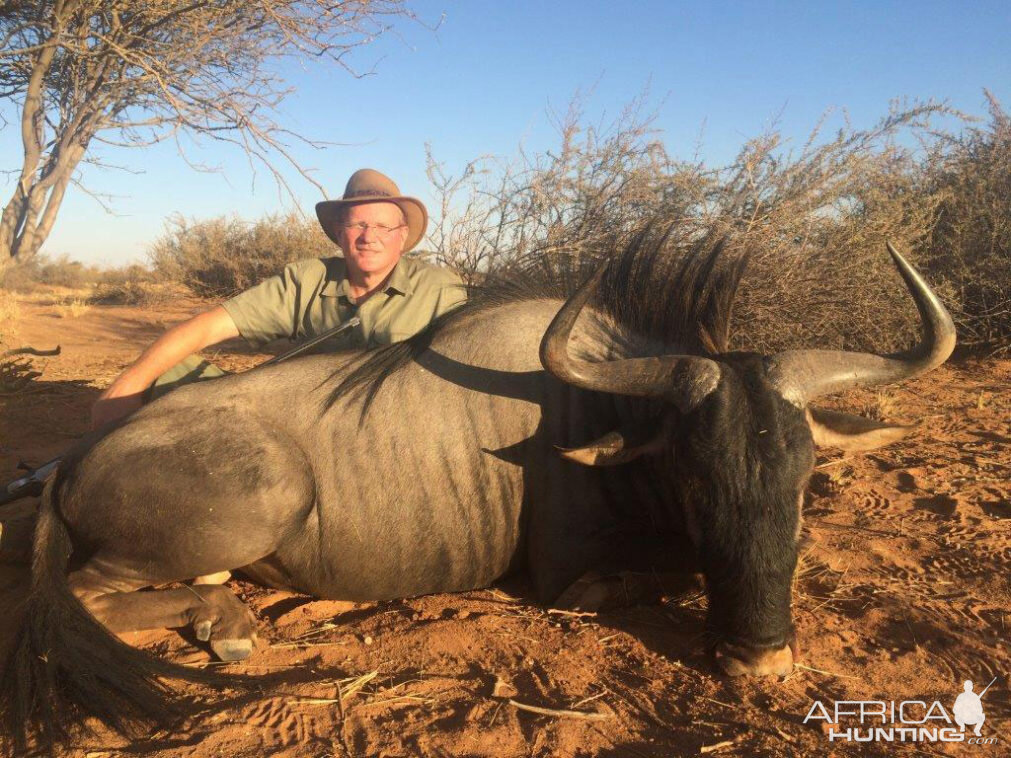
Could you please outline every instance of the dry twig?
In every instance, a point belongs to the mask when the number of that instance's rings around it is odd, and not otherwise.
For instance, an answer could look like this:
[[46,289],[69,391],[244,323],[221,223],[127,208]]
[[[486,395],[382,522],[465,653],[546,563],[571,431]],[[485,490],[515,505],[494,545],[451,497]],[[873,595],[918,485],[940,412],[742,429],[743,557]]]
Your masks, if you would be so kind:
[[606,720],[612,718],[612,714],[597,712],[589,712],[566,709],[558,709],[531,705],[509,698],[508,703],[519,710],[556,718],[569,718],[585,720]]

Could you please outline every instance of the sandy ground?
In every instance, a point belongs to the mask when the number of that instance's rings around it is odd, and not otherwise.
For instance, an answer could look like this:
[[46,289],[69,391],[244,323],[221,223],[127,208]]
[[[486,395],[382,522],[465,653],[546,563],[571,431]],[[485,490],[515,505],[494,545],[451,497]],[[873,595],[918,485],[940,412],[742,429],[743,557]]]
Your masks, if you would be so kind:
[[[970,361],[950,365],[900,388],[849,393],[837,406],[905,421],[923,419],[921,432],[880,452],[845,455],[828,451],[820,457],[805,508],[805,532],[811,539],[797,573],[794,600],[802,664],[784,680],[732,680],[716,675],[700,645],[705,599],[694,576],[659,576],[662,602],[592,615],[561,614],[531,603],[522,576],[484,590],[375,604],[350,604],[265,589],[239,579],[229,583],[260,618],[260,648],[238,671],[276,676],[261,696],[216,700],[195,688],[192,716],[175,729],[130,741],[102,731],[78,742],[71,755],[230,756],[464,756],[895,755],[1011,755],[1009,688],[1011,603],[1011,361]],[[19,459],[39,464],[84,432],[90,403],[113,376],[167,325],[186,316],[199,304],[183,301],[161,308],[94,307],[78,312],[37,299],[22,303],[22,342],[41,347],[62,343],[63,355],[43,362],[46,374],[30,391],[1,398],[0,478],[14,478]],[[821,722],[802,723],[815,700],[939,701],[949,711],[966,678],[982,685],[997,677],[984,699],[985,735],[997,744],[850,745],[829,741]],[[199,665],[210,658],[188,635],[171,630],[127,635],[127,641],[178,661]],[[0,612],[7,616],[25,582],[24,571],[0,571]],[[216,357],[225,367],[242,368],[262,358],[234,345]],[[513,702],[596,715],[583,718],[528,713]]]

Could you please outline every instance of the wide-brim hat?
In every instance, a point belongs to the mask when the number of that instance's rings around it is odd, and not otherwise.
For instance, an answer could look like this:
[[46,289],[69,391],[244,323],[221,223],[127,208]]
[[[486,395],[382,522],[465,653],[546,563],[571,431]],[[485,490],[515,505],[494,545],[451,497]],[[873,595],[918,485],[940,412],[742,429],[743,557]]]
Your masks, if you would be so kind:
[[318,219],[324,231],[330,239],[340,245],[336,232],[336,221],[341,208],[345,206],[373,202],[392,202],[402,210],[407,220],[408,232],[403,249],[404,253],[416,246],[424,236],[428,221],[427,211],[423,203],[416,198],[402,195],[397,185],[388,177],[376,170],[365,168],[355,172],[350,178],[341,199],[318,202],[315,207]]

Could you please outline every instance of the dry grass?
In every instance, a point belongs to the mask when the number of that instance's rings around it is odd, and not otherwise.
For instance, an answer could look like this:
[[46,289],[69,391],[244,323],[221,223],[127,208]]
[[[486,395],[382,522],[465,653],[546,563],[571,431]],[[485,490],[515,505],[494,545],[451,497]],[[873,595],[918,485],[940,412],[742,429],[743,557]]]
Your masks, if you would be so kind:
[[4,271],[0,287],[0,292],[17,294],[26,301],[57,306],[57,315],[66,318],[76,318],[83,314],[89,305],[157,305],[184,293],[179,285],[160,279],[152,269],[138,264],[131,264],[117,268],[103,269],[69,260],[66,256],[55,258],[38,256],[26,263],[14,266]]
[[20,311],[15,294],[4,289],[0,289],[0,353],[5,349],[15,348],[20,335]]
[[[556,121],[558,145],[539,154],[521,150],[514,159],[479,158],[454,175],[429,155],[428,173],[435,192],[427,255],[475,282],[528,256],[606,255],[622,247],[648,224],[672,224],[672,244],[684,247],[708,229],[727,230],[729,255],[749,255],[750,263],[734,312],[733,348],[772,351],[794,347],[831,347],[881,352],[908,346],[918,332],[917,314],[883,247],[890,238],[926,274],[957,320],[960,345],[992,353],[1011,353],[1011,119],[989,94],[990,122],[951,133],[938,132],[931,119],[960,115],[935,102],[896,106],[872,128],[858,130],[845,123],[835,131],[820,123],[803,145],[791,146],[775,128],[744,143],[735,159],[724,167],[673,158],[666,149],[641,96],[610,125],[587,125],[578,99]],[[334,250],[314,219],[290,213],[247,222],[233,216],[191,221],[175,215],[149,253],[152,269],[137,266],[105,272],[64,259],[40,259],[5,273],[4,288],[28,291],[40,284],[94,287],[87,303],[136,305],[156,303],[173,295],[167,283],[182,285],[201,297],[224,298],[264,280],[295,260],[329,254]],[[84,312],[79,304],[65,309],[69,318]]]
[[881,421],[894,421],[899,414],[898,403],[894,392],[886,388],[877,390],[873,398],[865,404],[861,411],[861,415],[874,420]]
[[66,254],[54,258],[43,255],[38,255],[25,262],[13,265],[3,270],[0,285],[3,289],[24,293],[35,291],[40,285],[78,289],[92,285],[100,279],[102,272],[98,267],[71,260]]
[[12,355],[7,352],[17,349],[20,336],[19,330],[20,316],[20,310],[14,293],[0,288],[0,357],[0,382],[0,392],[9,391],[19,386],[22,378],[26,376],[30,368],[23,359]]
[[14,293],[0,288],[0,394],[8,394],[23,391],[38,377],[42,375],[42,369],[35,364],[33,357],[59,354],[59,350],[38,350],[20,344],[21,337],[19,328],[21,316],[20,308]]
[[470,162],[455,176],[429,155],[429,176],[440,199],[431,233],[434,259],[460,269],[471,281],[508,266],[519,257],[608,253],[623,245],[648,222],[673,223],[675,243],[693,239],[706,229],[728,229],[732,250],[751,257],[735,316],[736,348],[766,350],[814,346],[881,351],[908,345],[917,329],[916,313],[884,250],[885,239],[891,240],[925,271],[957,318],[962,345],[1011,350],[1011,185],[1011,127],[1007,116],[991,98],[991,125],[953,135],[936,132],[932,119],[960,115],[935,102],[896,107],[870,129],[856,130],[847,123],[834,132],[816,126],[805,144],[792,148],[775,129],[746,142],[733,162],[720,168],[671,157],[639,100],[606,129],[587,125],[577,102],[556,121],[559,145],[542,153],[521,152],[512,160],[484,158]]
[[78,297],[68,297],[61,303],[54,306],[55,315],[60,318],[78,318],[90,310],[91,307],[86,300]]
[[87,302],[92,305],[125,305],[129,306],[148,305],[157,305],[168,301],[182,294],[178,286],[168,283],[129,280],[121,282],[100,282],[87,297]]
[[1011,355],[1011,117],[988,91],[989,123],[983,127],[969,129],[946,142],[931,156],[924,189],[938,200],[927,248],[928,270],[947,284],[962,344],[979,347],[995,354]]

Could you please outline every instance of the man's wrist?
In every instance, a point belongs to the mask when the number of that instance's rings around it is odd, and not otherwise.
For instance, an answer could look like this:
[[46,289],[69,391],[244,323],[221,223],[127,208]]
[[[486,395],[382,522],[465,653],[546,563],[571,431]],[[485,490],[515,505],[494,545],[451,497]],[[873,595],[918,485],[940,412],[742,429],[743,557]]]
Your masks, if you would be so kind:
[[102,395],[107,398],[118,397],[142,393],[158,377],[148,378],[145,372],[139,372],[128,369],[116,379]]

